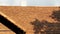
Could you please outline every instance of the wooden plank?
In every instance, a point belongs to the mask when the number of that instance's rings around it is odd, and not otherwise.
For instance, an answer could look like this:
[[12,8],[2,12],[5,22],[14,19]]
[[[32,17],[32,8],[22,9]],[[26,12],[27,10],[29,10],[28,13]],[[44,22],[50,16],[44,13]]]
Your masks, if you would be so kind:
[[51,22],[55,22],[55,20],[50,17],[49,17],[52,13],[54,10],[59,10],[59,8],[57,7],[23,7],[17,6],[19,7],[15,6],[17,7],[8,7],[4,6],[6,7],[0,7],[0,14],[7,18],[9,20],[16,25],[26,32],[26,34],[33,34],[34,32],[33,28],[34,28],[32,24],[30,23],[36,20],[34,19],[38,19],[40,21],[47,20],[45,21]]
[[0,23],[0,34],[16,34],[13,32],[5,26],[4,25]]

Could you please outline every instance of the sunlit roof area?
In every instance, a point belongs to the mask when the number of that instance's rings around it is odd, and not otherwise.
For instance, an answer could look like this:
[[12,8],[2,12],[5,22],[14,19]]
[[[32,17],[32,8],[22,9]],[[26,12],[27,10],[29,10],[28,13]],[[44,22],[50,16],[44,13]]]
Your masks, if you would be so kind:
[[60,3],[59,5],[60,1],[60,0],[0,0],[0,6],[60,6]]

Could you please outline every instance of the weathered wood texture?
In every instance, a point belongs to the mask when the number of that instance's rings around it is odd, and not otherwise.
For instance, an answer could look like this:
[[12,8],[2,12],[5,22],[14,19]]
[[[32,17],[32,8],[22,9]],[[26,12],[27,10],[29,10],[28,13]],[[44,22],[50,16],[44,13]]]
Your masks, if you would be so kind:
[[[53,19],[51,17],[49,17],[52,13],[54,10],[59,10],[59,8],[58,7],[20,7],[20,6],[17,7],[17,6],[16,7],[11,7],[9,6],[9,7],[7,7],[5,6],[5,7],[2,7],[2,6],[0,7],[0,14],[7,18],[9,20],[18,26],[19,27],[26,32],[26,34],[34,34],[33,25],[30,24],[32,22],[35,21],[35,18],[38,19],[39,21],[42,21],[45,20],[49,22],[57,22]],[[2,26],[3,28],[4,26]],[[0,27],[1,27],[1,26]],[[5,28],[4,29],[5,29]],[[7,28],[6,28],[7,29]]]

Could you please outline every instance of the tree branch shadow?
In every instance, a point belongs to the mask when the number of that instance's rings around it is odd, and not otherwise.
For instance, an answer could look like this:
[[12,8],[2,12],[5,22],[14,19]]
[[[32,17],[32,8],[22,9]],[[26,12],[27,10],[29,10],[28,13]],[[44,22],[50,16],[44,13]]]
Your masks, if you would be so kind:
[[34,29],[34,34],[40,34],[38,33],[45,34],[60,34],[59,31],[60,33],[60,23],[51,23],[47,21],[42,21],[42,22],[37,19],[34,21],[30,23],[34,26],[33,31]]

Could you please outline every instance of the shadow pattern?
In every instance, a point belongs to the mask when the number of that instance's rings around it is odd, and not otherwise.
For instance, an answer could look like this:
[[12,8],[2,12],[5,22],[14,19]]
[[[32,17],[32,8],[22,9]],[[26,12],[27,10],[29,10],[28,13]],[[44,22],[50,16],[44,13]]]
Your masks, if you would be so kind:
[[55,11],[57,10],[53,11],[53,14],[52,12],[51,18],[56,20],[59,21],[55,23],[51,23],[45,20],[44,21],[40,21],[37,19],[34,21],[30,23],[34,26],[33,31],[34,29],[34,34],[60,34],[60,10]]
[[58,20],[56,21],[60,22],[60,10],[56,10],[55,12],[54,10],[51,16],[52,18]]
[[31,22],[32,26],[33,24],[34,26],[33,30],[35,31],[34,34],[40,34],[38,33],[43,34],[60,34],[60,23],[51,23],[46,21],[40,22],[40,21],[36,19],[35,21]]

